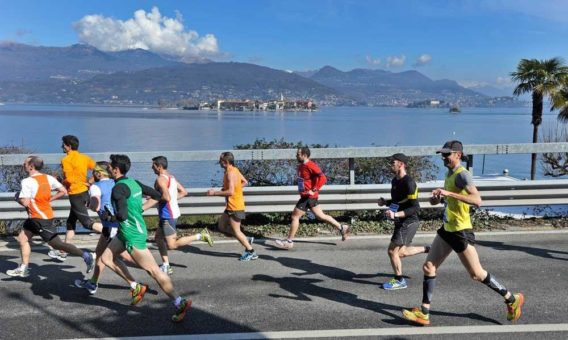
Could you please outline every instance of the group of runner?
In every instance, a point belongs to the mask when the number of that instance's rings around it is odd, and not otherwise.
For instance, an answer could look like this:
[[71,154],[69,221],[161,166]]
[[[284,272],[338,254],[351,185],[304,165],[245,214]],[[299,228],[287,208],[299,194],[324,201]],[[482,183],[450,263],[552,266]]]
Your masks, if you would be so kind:
[[[160,156],[152,158],[152,168],[157,177],[153,188],[127,177],[131,164],[128,156],[113,154],[108,161],[96,162],[78,151],[79,141],[74,135],[62,136],[62,148],[66,155],[61,162],[63,184],[51,175],[41,173],[43,161],[36,156],[29,156],[22,165],[29,176],[22,181],[22,190],[16,194],[16,199],[29,213],[19,237],[22,262],[16,269],[6,271],[9,276],[27,277],[29,273],[30,240],[33,235],[38,235],[53,248],[47,255],[63,261],[69,253],[84,258],[88,274],[95,269],[90,279],[75,280],[75,285],[95,294],[104,268],[108,267],[126,281],[131,291],[131,305],[139,304],[149,286],[137,281],[128,270],[125,261],[146,270],[173,302],[175,310],[171,320],[180,322],[193,302],[176,294],[170,276],[173,272],[168,257],[168,250],[177,249],[200,239],[213,247],[213,240],[206,228],[194,235],[177,238],[176,221],[181,214],[178,201],[188,193],[169,171],[166,157]],[[394,231],[387,251],[394,273],[393,279],[381,285],[386,290],[407,289],[407,282],[403,277],[401,258],[427,252],[424,264],[423,296],[421,306],[402,311],[404,318],[421,325],[430,325],[429,312],[438,269],[451,252],[455,251],[472,279],[482,282],[504,298],[507,308],[507,320],[514,321],[519,320],[524,302],[523,294],[509,292],[494,276],[483,269],[474,246],[475,240],[469,213],[470,206],[481,206],[481,198],[471,175],[460,163],[464,155],[462,142],[454,140],[446,143],[437,153],[441,154],[447,171],[444,187],[433,190],[429,203],[434,205],[445,203],[443,225],[438,231],[432,244],[418,247],[410,245],[419,226],[418,214],[419,210],[417,184],[406,172],[409,158],[400,152],[391,156],[391,168],[394,175],[391,185],[391,199],[379,198],[378,206],[388,206],[384,215],[394,222]],[[310,159],[309,147],[299,147],[296,154],[298,190],[300,198],[293,210],[288,237],[271,243],[278,248],[288,250],[293,248],[301,217],[310,210],[316,218],[335,227],[345,242],[350,232],[350,226],[342,224],[323,212],[318,200],[320,190],[326,182],[326,177],[318,165]],[[245,236],[241,229],[241,222],[246,216],[243,189],[248,183],[237,167],[232,152],[225,152],[220,155],[219,164],[224,170],[222,190],[208,189],[207,196],[224,196],[227,205],[218,222],[218,232],[236,238],[245,249],[238,260],[247,261],[259,259],[252,245],[254,239]],[[53,212],[50,202],[68,194],[71,208],[66,226],[67,230],[64,242],[60,239],[53,224]],[[162,263],[159,267],[147,246],[148,231],[142,213],[158,204],[159,221],[155,237]],[[85,228],[101,233],[95,252],[77,249],[72,243],[77,221]],[[87,208],[97,212],[101,222],[94,222],[89,216]],[[90,170],[92,174],[91,180],[87,177]]]

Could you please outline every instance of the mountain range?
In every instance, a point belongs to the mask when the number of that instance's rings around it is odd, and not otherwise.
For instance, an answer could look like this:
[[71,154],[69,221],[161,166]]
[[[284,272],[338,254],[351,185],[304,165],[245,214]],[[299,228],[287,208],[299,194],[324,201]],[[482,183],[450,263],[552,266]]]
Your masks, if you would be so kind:
[[399,106],[418,101],[435,99],[465,105],[481,106],[488,102],[489,97],[463,87],[451,80],[433,80],[416,71],[394,72],[379,70],[356,69],[346,72],[327,66],[313,72],[287,72],[253,64],[232,62],[203,62],[187,64],[141,49],[118,52],[103,52],[91,46],[79,44],[66,47],[45,47],[3,42],[0,46],[0,102],[85,103],[105,103],[154,105],[161,101],[191,100],[196,101],[213,101],[217,99],[247,99],[270,100],[282,96],[295,99],[312,98],[322,105],[344,105]]

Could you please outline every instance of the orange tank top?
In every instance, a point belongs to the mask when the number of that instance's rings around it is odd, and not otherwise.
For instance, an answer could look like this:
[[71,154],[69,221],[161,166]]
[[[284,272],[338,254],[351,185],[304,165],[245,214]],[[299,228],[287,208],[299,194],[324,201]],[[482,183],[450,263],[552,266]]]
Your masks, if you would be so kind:
[[45,219],[52,219],[54,215],[51,205],[51,186],[48,180],[47,175],[43,174],[36,176],[31,177],[38,182],[38,189],[36,195],[32,198],[28,208],[30,218]]
[[242,185],[241,176],[239,169],[231,165],[226,171],[224,176],[223,183],[223,190],[227,190],[229,187],[228,177],[230,173],[235,173],[237,179],[234,185],[234,191],[233,195],[226,197],[226,209],[232,211],[245,211],[245,205]]

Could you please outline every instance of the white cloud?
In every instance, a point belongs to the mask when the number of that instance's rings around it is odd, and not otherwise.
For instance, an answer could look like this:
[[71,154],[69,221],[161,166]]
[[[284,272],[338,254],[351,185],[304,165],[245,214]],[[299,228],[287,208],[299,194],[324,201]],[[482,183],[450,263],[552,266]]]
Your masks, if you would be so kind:
[[213,34],[207,34],[202,37],[195,31],[184,28],[182,15],[178,11],[175,18],[169,18],[162,15],[157,7],[153,7],[151,11],[138,10],[134,13],[134,17],[124,21],[99,15],[87,15],[74,24],[74,28],[82,42],[89,44],[103,51],[119,51],[138,48],[161,54],[166,54],[188,60],[192,59],[218,55],[219,51],[217,39]]
[[423,54],[419,56],[416,61],[413,65],[413,67],[419,67],[424,66],[429,63],[430,63],[432,59],[431,55],[427,54]]
[[504,77],[500,76],[496,78],[496,85],[502,87],[513,87],[514,85],[511,79],[511,77],[506,76]]
[[366,63],[371,66],[377,66],[381,64],[381,59],[379,58],[372,58],[371,56],[367,55],[366,58]]
[[400,57],[398,56],[391,56],[387,57],[387,67],[400,67],[404,66],[406,58],[405,55],[401,55]]

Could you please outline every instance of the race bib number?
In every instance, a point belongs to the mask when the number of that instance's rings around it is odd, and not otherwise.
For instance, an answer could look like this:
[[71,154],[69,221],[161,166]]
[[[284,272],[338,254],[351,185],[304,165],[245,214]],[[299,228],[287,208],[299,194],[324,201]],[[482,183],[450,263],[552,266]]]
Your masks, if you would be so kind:
[[299,193],[303,193],[305,191],[305,187],[304,180],[303,178],[298,178],[297,185],[298,185],[298,189]]
[[395,212],[397,212],[399,208],[399,205],[394,203],[393,203],[389,206],[389,210]]

